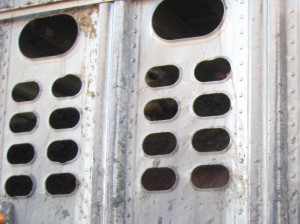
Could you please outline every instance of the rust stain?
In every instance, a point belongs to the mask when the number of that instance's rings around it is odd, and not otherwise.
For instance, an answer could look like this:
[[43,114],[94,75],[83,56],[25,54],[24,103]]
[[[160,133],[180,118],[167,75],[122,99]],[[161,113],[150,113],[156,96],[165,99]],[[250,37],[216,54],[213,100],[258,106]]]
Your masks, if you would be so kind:
[[80,10],[80,12],[75,15],[74,15],[77,20],[80,29],[87,38],[93,39],[97,37],[97,33],[96,26],[97,21],[93,20],[92,18],[93,14],[98,14],[99,10],[98,7],[92,7],[84,10]]

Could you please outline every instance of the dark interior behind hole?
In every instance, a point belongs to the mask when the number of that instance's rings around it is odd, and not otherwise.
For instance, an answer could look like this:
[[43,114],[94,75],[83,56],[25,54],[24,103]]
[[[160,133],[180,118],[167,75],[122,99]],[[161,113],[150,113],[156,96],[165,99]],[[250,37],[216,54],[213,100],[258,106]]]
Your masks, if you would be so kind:
[[147,103],[144,109],[144,114],[147,119],[151,121],[167,120],[172,118],[176,115],[178,110],[178,106],[177,102],[173,99],[169,98],[162,98],[164,99],[159,99],[153,100]]
[[160,66],[154,67],[149,70],[146,75],[146,82],[148,86],[153,87],[160,87],[173,85],[178,79],[179,77],[179,70],[176,66],[172,65],[167,65],[165,66]]
[[223,129],[219,128],[215,128],[217,129],[204,129],[200,130],[194,134],[192,141],[192,144],[196,151],[201,152],[209,152],[220,151],[224,150],[228,146],[230,141],[230,137],[227,131]]
[[25,144],[20,144],[12,145],[9,149],[7,155],[7,160],[12,164],[26,164],[32,161],[34,157],[35,153],[34,147],[32,145],[28,143],[23,143]]
[[195,76],[197,80],[201,82],[205,82],[218,81],[226,79],[229,74],[231,70],[231,68],[230,64],[226,59],[222,58],[218,58],[213,60],[203,61],[198,64],[195,69]]
[[76,190],[77,186],[77,182],[76,178],[73,174],[69,173],[61,173],[59,174],[53,174],[48,177],[46,181],[46,189],[49,194],[54,195],[61,195],[70,194]]
[[28,113],[20,113],[13,116],[10,121],[10,127],[11,131],[15,133],[28,132],[32,130],[33,130],[37,123],[37,118],[35,114],[31,112],[26,112]]
[[229,172],[227,168],[222,165],[202,165],[204,166],[200,166],[193,170],[191,180],[195,187],[202,189],[209,188],[219,188],[223,187],[228,183],[229,179]]
[[21,51],[26,57],[33,58],[38,58],[58,55],[66,52],[72,47],[76,40],[78,33],[78,27],[76,22],[72,16],[66,15],[57,15],[49,17],[40,18],[30,21],[23,29],[19,38],[19,46]]
[[19,176],[13,176],[8,179],[5,184],[5,189],[7,193],[10,197],[27,196],[29,196],[33,189],[33,184],[32,180],[29,176],[21,175]]
[[174,151],[175,148],[177,144],[176,136],[175,138],[174,134],[167,132],[163,132],[161,133],[154,133],[149,135],[144,139],[143,144],[143,149],[146,154],[152,156],[159,155],[163,155],[168,154]]
[[200,95],[194,102],[193,107],[194,111],[198,116],[202,117],[215,116],[219,116],[225,114],[230,110],[231,104],[230,100],[228,96],[222,93],[213,93],[215,94]]
[[74,75],[67,75],[63,77],[56,80],[53,85],[52,88],[52,92],[55,97],[63,97],[74,96],[81,90],[82,84],[80,78]]
[[62,141],[58,141],[52,142],[48,148],[48,154],[47,152],[48,157],[51,161],[63,163],[67,162],[73,159],[77,156],[78,152],[78,147],[76,143],[72,140],[60,140]]
[[219,26],[222,21],[224,14],[224,6],[222,0],[163,0],[158,6],[153,14],[152,23],[153,28],[157,34],[159,36],[164,39],[169,40],[188,38],[207,35],[213,31]]
[[38,95],[40,90],[39,85],[35,82],[25,82],[23,83],[19,83],[13,88],[12,95],[13,100],[17,102],[22,102],[31,101],[35,99]]
[[144,188],[149,191],[157,191],[168,190],[172,188],[175,184],[176,180],[176,175],[174,171],[172,169],[168,168],[148,168],[144,173],[141,181]]
[[79,121],[80,117],[79,111],[77,109],[73,108],[61,108],[63,109],[58,109],[54,111],[51,113],[49,121],[52,128],[57,129],[62,129],[71,128],[75,126],[76,126]]

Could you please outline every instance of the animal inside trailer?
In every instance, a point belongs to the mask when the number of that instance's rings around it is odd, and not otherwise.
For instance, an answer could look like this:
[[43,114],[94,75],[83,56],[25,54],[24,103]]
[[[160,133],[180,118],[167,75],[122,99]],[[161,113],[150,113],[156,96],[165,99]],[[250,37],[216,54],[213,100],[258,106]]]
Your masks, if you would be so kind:
[[0,126],[0,224],[97,223],[167,224],[229,223],[298,223],[299,201],[298,103],[298,49],[299,1],[191,0],[0,0]]

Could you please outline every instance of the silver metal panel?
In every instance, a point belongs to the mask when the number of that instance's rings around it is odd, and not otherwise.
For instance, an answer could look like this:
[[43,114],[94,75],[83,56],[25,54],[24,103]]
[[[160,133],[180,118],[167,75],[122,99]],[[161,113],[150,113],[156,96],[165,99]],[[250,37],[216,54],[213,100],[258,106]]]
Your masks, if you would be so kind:
[[[130,31],[132,35],[131,46],[133,52],[131,56],[133,87],[134,96],[130,103],[131,112],[130,117],[127,166],[125,211],[123,217],[125,223],[247,223],[249,215],[248,175],[249,141],[248,123],[249,115],[248,111],[249,99],[248,93],[249,83],[249,49],[249,17],[250,9],[248,1],[224,1],[226,7],[225,18],[220,28],[209,36],[171,41],[165,41],[158,37],[152,29],[151,20],[154,10],[161,1],[149,1],[133,1],[131,10],[132,24]],[[230,133],[231,141],[229,148],[225,151],[218,153],[196,153],[191,144],[191,138],[197,130],[212,127],[223,127]],[[199,190],[192,186],[191,179],[191,173],[196,167],[209,164],[222,164],[230,170],[230,180],[227,186],[221,189]],[[200,118],[193,111],[192,105],[195,99],[203,93],[226,93],[231,99],[231,110],[224,116],[208,118]],[[218,57],[224,57],[229,60],[232,70],[231,76],[227,80],[211,84],[201,84],[194,78],[194,69],[199,62]],[[175,187],[166,192],[147,192],[141,185],[141,178],[145,170],[153,167],[170,167],[175,170],[177,178]],[[142,142],[149,133],[168,131],[174,133],[178,140],[176,152],[167,156],[148,157],[143,153]],[[179,103],[179,111],[175,118],[162,122],[149,122],[144,115],[144,108],[147,102],[153,99],[172,97]],[[180,79],[174,86],[155,89],[149,88],[145,82],[145,74],[151,67],[171,64],[178,66],[180,70]],[[116,218],[119,214],[114,214]]]
[[[105,170],[105,159],[102,155],[105,146],[103,138],[107,124],[103,120],[106,104],[104,100],[106,92],[105,88],[106,78],[106,69],[108,44],[110,14],[111,8],[109,3],[85,8],[59,12],[74,16],[79,26],[79,33],[75,45],[66,53],[62,55],[38,59],[30,59],[23,56],[20,51],[18,42],[20,33],[25,25],[32,19],[50,15],[40,14],[36,16],[1,23],[1,90],[1,175],[0,185],[1,201],[7,201],[12,203],[14,207],[14,223],[101,223],[103,208],[103,193]],[[47,157],[47,148],[51,142],[62,139],[73,139],[79,146],[79,153],[75,159],[65,164],[52,163]],[[77,190],[70,195],[53,196],[47,193],[45,187],[46,178],[51,174],[68,172],[74,174],[77,179]],[[49,117],[53,110],[66,107],[76,107],[80,112],[80,120],[78,125],[71,129],[56,131],[49,126]],[[81,78],[82,86],[80,93],[73,97],[58,99],[52,95],[51,90],[53,82],[67,74],[75,74]],[[34,181],[34,191],[29,197],[10,198],[5,191],[6,180],[12,175],[30,175]],[[12,144],[24,143],[25,141],[34,145],[36,155],[32,163],[25,165],[12,165],[6,160],[7,151]],[[10,131],[9,124],[11,118],[14,114],[28,111],[32,111],[37,114],[38,118],[37,128],[29,133],[17,134]],[[37,99],[32,102],[18,103],[14,101],[11,96],[13,87],[18,83],[33,80],[40,84],[40,93]]]

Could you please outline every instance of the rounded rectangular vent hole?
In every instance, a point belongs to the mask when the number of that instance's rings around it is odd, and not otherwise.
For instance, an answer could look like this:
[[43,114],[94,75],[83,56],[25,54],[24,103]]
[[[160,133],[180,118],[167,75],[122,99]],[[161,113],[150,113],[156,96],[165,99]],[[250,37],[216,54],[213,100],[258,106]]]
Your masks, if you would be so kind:
[[34,129],[37,123],[37,118],[35,114],[31,112],[26,112],[28,113],[23,113],[15,114],[10,120],[10,128],[12,132],[17,133],[28,132]]
[[78,32],[78,27],[76,22],[72,16],[66,15],[57,15],[49,17],[40,18],[30,21],[23,29],[19,38],[19,46],[21,51],[26,57],[31,58],[41,58],[51,56],[59,55],[64,53],[68,51],[74,44],[77,38]]
[[204,129],[200,130],[194,134],[192,141],[192,144],[195,149],[199,152],[209,152],[220,151],[224,150],[228,146],[230,141],[230,137],[227,131],[223,129],[219,128],[214,128],[216,129]]
[[23,144],[16,144],[11,146],[8,151],[7,155],[7,159],[9,163],[14,164],[26,164],[31,162],[34,158],[35,152],[34,148],[31,144],[25,143]]
[[32,179],[28,176],[22,175],[18,176],[13,176],[8,179],[5,184],[5,190],[7,194],[11,197],[28,196],[32,193],[33,189],[33,183]]
[[52,88],[52,92],[55,97],[63,97],[74,96],[79,93],[80,89],[81,91],[82,83],[80,79],[80,78],[74,75],[67,75],[63,77],[56,80],[53,85]]
[[195,69],[195,76],[198,81],[203,82],[220,81],[226,79],[229,74],[231,70],[231,68],[230,64],[226,59],[222,58],[218,58],[213,60],[203,61],[198,64]]
[[193,170],[191,178],[191,180],[194,186],[201,189],[214,188],[221,188],[225,186],[228,183],[229,179],[229,172],[227,168],[222,165],[202,165],[204,166],[200,166]]
[[170,168],[150,168],[146,170],[142,176],[141,182],[143,187],[147,190],[150,191],[160,191],[169,190],[175,185],[176,179],[176,175],[174,171]]
[[160,87],[173,85],[178,80],[179,76],[179,70],[176,66],[172,65],[165,65],[167,66],[162,66],[154,67],[149,70],[146,75],[146,82],[148,86],[153,87]]
[[78,152],[78,147],[76,143],[72,140],[60,140],[62,141],[58,141],[52,142],[48,148],[48,152],[47,154],[49,159],[54,162],[65,163],[72,160],[77,156]]
[[65,129],[75,127],[79,121],[80,117],[79,111],[77,109],[73,108],[61,108],[63,109],[58,109],[52,112],[51,116],[50,114],[50,119],[49,121],[52,128],[57,129]]
[[176,115],[178,110],[178,106],[177,102],[173,99],[169,98],[164,98],[162,99],[158,99],[148,102],[144,109],[144,114],[147,119],[151,121],[167,120],[172,118]]
[[76,190],[77,186],[77,180],[75,176],[73,174],[69,173],[62,173],[60,174],[53,174],[48,177],[46,181],[46,189],[49,194],[54,195],[65,195],[73,193]]
[[12,95],[13,100],[17,102],[22,102],[31,101],[35,99],[38,95],[40,91],[39,85],[35,82],[31,81],[32,82],[27,82],[19,83],[13,88]]
[[151,156],[160,155],[171,154],[169,153],[173,152],[177,144],[177,141],[175,136],[174,135],[174,134],[167,132],[164,132],[160,133],[154,133],[149,135],[144,139],[143,144],[143,149],[146,154]]
[[230,110],[231,104],[230,100],[228,96],[222,93],[213,93],[215,94],[200,95],[194,102],[193,107],[194,111],[198,116],[202,117],[215,116],[219,116],[225,114]]
[[152,25],[154,30],[157,35],[164,39],[168,40],[172,40],[202,36],[206,35],[212,32],[219,27],[223,19],[224,15],[224,5],[222,0],[175,0],[164,0],[159,4],[154,13],[152,19]]

